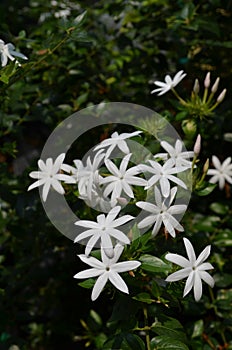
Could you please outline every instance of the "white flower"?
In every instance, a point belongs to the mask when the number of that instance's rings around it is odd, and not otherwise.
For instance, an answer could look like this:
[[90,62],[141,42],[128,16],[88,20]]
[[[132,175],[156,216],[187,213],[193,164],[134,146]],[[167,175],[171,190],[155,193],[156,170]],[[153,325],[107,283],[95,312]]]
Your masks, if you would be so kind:
[[156,205],[148,202],[137,202],[136,205],[143,209],[151,214],[146,217],[138,224],[138,228],[142,228],[150,226],[155,223],[152,232],[153,237],[158,233],[160,228],[163,223],[167,231],[172,237],[176,237],[175,229],[179,231],[184,231],[183,227],[180,224],[173,215],[176,214],[180,214],[184,213],[187,207],[186,205],[175,205],[171,206],[174,199],[177,191],[177,187],[172,188],[170,192],[170,198],[162,198],[159,188],[155,187],[155,201]]
[[41,171],[33,171],[28,175],[34,179],[38,179],[39,180],[29,186],[28,191],[36,187],[43,185],[42,196],[44,202],[46,201],[48,193],[51,187],[60,194],[64,194],[65,192],[63,188],[60,183],[60,181],[64,181],[67,183],[75,183],[75,180],[71,176],[60,173],[62,163],[65,157],[65,153],[61,153],[55,160],[53,164],[53,158],[48,158],[45,163],[42,159],[38,160],[38,166]]
[[140,169],[143,171],[146,171],[150,173],[154,174],[148,181],[145,190],[149,188],[159,182],[161,188],[161,192],[164,197],[168,197],[170,193],[170,181],[171,181],[177,184],[182,187],[182,188],[187,189],[187,188],[184,182],[172,174],[177,174],[177,173],[185,171],[188,167],[183,167],[181,166],[175,167],[175,161],[172,159],[168,159],[164,164],[163,166],[157,162],[152,160],[148,160],[151,165],[151,166],[144,165],[140,165]]
[[218,182],[219,184],[219,188],[222,190],[224,188],[225,184],[226,181],[231,184],[232,184],[232,168],[231,157],[226,158],[222,164],[219,159],[214,155],[212,158],[213,166],[214,164],[215,169],[209,169],[207,173],[207,175],[214,175],[210,178],[209,182],[214,184]]
[[161,141],[161,146],[165,149],[167,153],[159,153],[154,156],[156,158],[160,158],[164,160],[167,160],[168,158],[173,159],[175,163],[173,164],[177,167],[182,167],[182,166],[186,167],[191,168],[192,164],[192,162],[188,160],[194,156],[194,152],[193,151],[187,152],[189,151],[182,151],[183,144],[181,140],[177,139],[174,147],[167,142],[165,141]]
[[202,280],[208,284],[212,288],[215,282],[212,276],[206,271],[214,268],[210,263],[203,262],[209,257],[211,247],[209,244],[201,253],[197,259],[192,245],[190,241],[186,238],[183,238],[185,247],[189,259],[177,254],[172,254],[168,253],[165,257],[167,260],[178,265],[182,267],[182,269],[173,273],[166,278],[166,281],[173,282],[181,280],[187,277],[183,295],[184,297],[190,292],[193,287],[194,290],[194,297],[196,301],[199,301],[202,295]]
[[113,150],[117,147],[124,153],[128,155],[130,151],[127,144],[125,140],[134,136],[136,136],[143,132],[141,131],[136,131],[131,133],[126,133],[118,134],[118,132],[114,132],[111,136],[111,138],[106,139],[102,141],[99,145],[95,147],[95,150],[101,149],[103,148],[104,149],[108,147],[105,157],[106,158],[108,158],[111,154]]
[[101,214],[97,216],[97,222],[85,220],[80,220],[74,223],[76,225],[84,227],[88,229],[77,236],[74,241],[75,243],[90,237],[89,241],[86,245],[85,254],[88,255],[99,240],[101,241],[101,245],[108,256],[111,257],[113,256],[113,246],[111,237],[123,244],[130,244],[130,240],[123,232],[116,228],[135,218],[130,215],[125,215],[117,219],[115,219],[121,210],[121,206],[117,206],[111,209],[107,215]]
[[[11,43],[5,44],[3,40],[0,39],[0,49],[1,61],[2,67],[6,66],[9,58],[12,61],[14,61],[15,59],[13,56],[19,57],[25,60],[29,59],[24,55],[20,53],[15,51],[15,46]],[[21,64],[16,60],[19,66]]]
[[105,253],[104,249],[101,249],[101,254],[102,262],[93,257],[88,257],[82,254],[78,256],[82,261],[92,267],[92,268],[80,272],[75,275],[74,274],[74,278],[81,279],[85,278],[98,277],[93,288],[91,298],[93,301],[97,299],[106,284],[108,280],[118,289],[123,292],[129,294],[128,288],[126,284],[119,274],[120,273],[130,271],[139,267],[142,264],[138,261],[129,261],[117,262],[122,254],[123,248],[120,244],[117,244],[114,249],[114,254],[113,258],[108,258]]
[[155,89],[150,93],[154,93],[159,92],[158,95],[159,97],[175,87],[186,75],[187,74],[182,72],[184,71],[182,70],[175,75],[173,79],[168,75],[165,76],[165,82],[157,81],[154,82],[155,86],[156,85],[160,87]]
[[147,185],[147,180],[134,176],[142,172],[139,166],[135,166],[128,169],[127,168],[130,158],[132,154],[130,153],[123,158],[120,165],[119,170],[117,167],[111,160],[107,159],[105,161],[105,165],[112,175],[106,177],[101,180],[101,184],[108,184],[104,191],[104,195],[107,196],[111,193],[111,199],[112,205],[116,205],[117,199],[121,197],[122,192],[129,196],[129,198],[134,198],[134,194],[131,185],[143,186]]

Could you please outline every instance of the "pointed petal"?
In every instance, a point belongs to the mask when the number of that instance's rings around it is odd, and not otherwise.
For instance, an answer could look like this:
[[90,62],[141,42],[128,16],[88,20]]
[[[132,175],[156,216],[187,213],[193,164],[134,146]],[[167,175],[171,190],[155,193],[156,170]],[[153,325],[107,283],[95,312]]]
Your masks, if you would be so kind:
[[42,185],[46,182],[46,179],[41,179],[37,181],[30,185],[27,190],[28,190],[28,191],[33,189]]
[[90,266],[97,269],[104,270],[105,268],[104,263],[99,260],[94,257],[89,257],[84,254],[81,254],[77,256],[79,257],[81,261]]
[[91,298],[92,301],[95,301],[98,297],[102,291],[106,284],[108,280],[108,272],[105,272],[105,273],[98,277],[97,281],[96,281],[92,291]]
[[56,191],[61,194],[64,194],[65,192],[62,186],[59,181],[58,181],[54,179],[53,179],[51,183],[51,185],[55,191]]
[[80,272],[74,275],[73,277],[77,279],[81,279],[95,277],[100,275],[104,272],[100,270],[95,268],[91,268],[93,269],[88,269]]
[[111,227],[117,227],[122,225],[129,221],[134,219],[134,217],[130,215],[125,215],[121,217],[120,217],[112,222]]
[[212,158],[212,162],[215,168],[219,170],[221,169],[221,163],[218,158],[217,156],[213,155]]
[[120,273],[133,270],[137,268],[141,265],[141,262],[137,261],[124,261],[115,264],[111,266],[111,270],[116,271],[118,273]]
[[126,284],[119,274],[116,272],[112,270],[111,270],[109,274],[109,279],[112,284],[118,289],[123,292],[129,294],[128,288]]
[[183,279],[187,277],[191,272],[191,268],[185,268],[183,269],[182,269],[173,273],[166,278],[166,281],[169,282],[175,282]]
[[91,230],[87,230],[83,232],[77,236],[76,237],[74,241],[74,243],[80,242],[80,241],[89,237],[90,236],[94,236],[92,235],[100,237],[100,233],[101,232],[97,231],[90,229]]
[[214,287],[215,282],[213,278],[210,274],[205,271],[201,271],[197,270],[199,271],[200,278],[212,288]]
[[116,176],[116,177],[120,177],[121,175],[121,174],[118,168],[117,167],[111,160],[107,159],[105,160],[105,164],[110,173]]
[[167,198],[170,194],[170,183],[168,179],[165,177],[163,175],[160,179],[161,192],[164,197]]
[[196,301],[199,301],[202,295],[202,282],[199,274],[196,270],[195,272],[194,281],[194,297]]
[[194,278],[195,272],[189,269],[190,270],[189,275],[186,282],[183,294],[183,298],[184,297],[190,292],[193,287],[194,283]]
[[50,190],[51,182],[47,180],[44,185],[43,187],[42,194],[43,201],[45,202],[47,198],[49,190]]
[[130,241],[128,237],[122,232],[116,229],[110,229],[109,231],[109,235],[113,237],[120,242],[124,243],[125,244],[130,244]]
[[212,245],[208,245],[201,253],[198,257],[195,263],[195,266],[198,266],[202,264],[202,262],[206,260],[210,254],[211,246]]
[[86,255],[88,256],[96,244],[100,237],[100,235],[93,235],[89,240],[86,245],[85,252]]
[[77,221],[73,224],[84,227],[89,228],[99,229],[99,224],[93,221],[84,220],[81,220]]
[[180,266],[184,268],[189,268],[190,266],[190,262],[184,257],[178,254],[176,254],[168,253],[167,255],[166,253],[165,259]]
[[[106,218],[105,222],[107,227],[110,225],[111,226],[115,221],[116,216],[120,213],[121,209],[121,207],[119,206],[115,206],[117,207],[112,208],[107,215]],[[113,226],[111,227],[116,227],[114,226]]]
[[194,266],[196,261],[196,257],[195,252],[191,243],[187,238],[183,238],[186,251],[190,262],[191,266]]

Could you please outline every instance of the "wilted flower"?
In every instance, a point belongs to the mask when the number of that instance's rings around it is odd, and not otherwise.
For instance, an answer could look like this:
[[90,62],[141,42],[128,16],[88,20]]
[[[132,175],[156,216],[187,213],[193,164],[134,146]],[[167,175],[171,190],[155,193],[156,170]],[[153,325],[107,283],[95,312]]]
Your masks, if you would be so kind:
[[101,254],[102,262],[93,257],[88,257],[82,254],[78,256],[82,261],[92,267],[92,268],[80,272],[75,275],[74,278],[81,279],[85,278],[98,277],[93,288],[91,298],[93,301],[97,299],[100,294],[105,286],[108,280],[118,289],[123,292],[129,294],[128,288],[126,284],[119,274],[125,272],[133,270],[139,267],[142,264],[138,261],[128,261],[118,262],[119,259],[123,251],[123,245],[117,244],[114,249],[113,258],[109,258],[105,253],[104,249],[101,246]]
[[169,261],[178,265],[182,267],[182,269],[173,273],[166,278],[166,282],[173,282],[181,280],[187,277],[183,295],[184,297],[190,292],[193,287],[194,291],[194,297],[196,301],[199,301],[202,295],[202,280],[208,284],[212,288],[215,282],[212,276],[206,271],[214,268],[210,263],[203,262],[209,257],[211,247],[209,244],[201,253],[197,259],[192,245],[190,241],[186,238],[183,238],[185,247],[188,257],[188,259],[178,254],[166,254],[165,258]]
[[[0,49],[1,61],[2,67],[6,66],[9,58],[12,61],[14,61],[16,56],[17,57],[21,58],[25,60],[29,59],[24,55],[14,50],[15,48],[15,46],[11,43],[5,44],[3,40],[0,39]],[[18,61],[17,59],[16,61],[18,65],[21,65]]]

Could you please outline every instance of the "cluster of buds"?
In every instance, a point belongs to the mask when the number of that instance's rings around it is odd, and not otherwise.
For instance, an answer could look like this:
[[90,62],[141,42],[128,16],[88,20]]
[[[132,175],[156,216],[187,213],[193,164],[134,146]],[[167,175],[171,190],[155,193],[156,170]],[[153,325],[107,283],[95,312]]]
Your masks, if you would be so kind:
[[200,118],[201,119],[210,115],[219,104],[224,100],[227,90],[225,89],[219,94],[215,101],[214,97],[218,89],[220,79],[221,78],[217,77],[210,90],[211,81],[210,76],[210,71],[206,75],[204,82],[204,88],[203,97],[201,97],[199,93],[200,91],[200,86],[198,78],[195,80],[190,100],[184,103],[185,107],[187,107],[190,114]]

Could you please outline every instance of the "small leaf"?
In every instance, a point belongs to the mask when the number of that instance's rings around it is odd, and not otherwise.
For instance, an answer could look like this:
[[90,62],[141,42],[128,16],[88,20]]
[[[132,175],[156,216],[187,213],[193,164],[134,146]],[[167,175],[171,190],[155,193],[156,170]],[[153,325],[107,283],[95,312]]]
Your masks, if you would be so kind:
[[192,338],[201,337],[203,333],[204,329],[204,324],[202,319],[199,320],[194,323],[193,333],[192,334]]
[[170,337],[163,335],[162,336],[158,336],[152,339],[151,341],[151,345],[152,349],[157,350],[189,350],[189,348],[183,342],[173,339]]
[[217,184],[215,184],[207,183],[204,188],[202,185],[200,188],[198,188],[196,187],[195,191],[197,195],[202,196],[206,196],[210,194],[215,188],[216,186],[217,188]]
[[134,297],[132,298],[141,302],[143,302],[149,304],[153,303],[155,301],[153,300],[152,300],[149,294],[144,292],[138,294]]
[[170,268],[169,265],[159,258],[148,254],[147,254],[140,256],[140,260],[142,263],[141,268],[146,271],[153,272],[168,272]]
[[229,209],[230,208],[226,205],[224,205],[221,203],[215,202],[210,205],[210,209],[217,214],[219,214],[224,215],[228,213]]
[[95,283],[95,280],[91,278],[89,279],[88,279],[82,282],[78,283],[78,285],[84,288],[89,289],[93,287]]
[[145,350],[145,346],[141,338],[138,336],[134,334],[128,333],[130,334],[127,334],[125,338],[128,344],[131,348],[133,350]]

